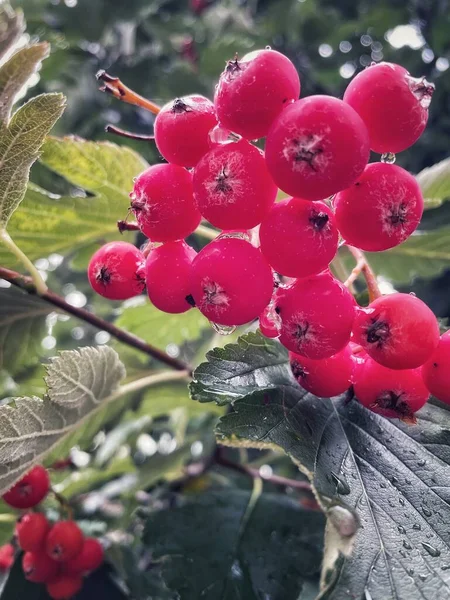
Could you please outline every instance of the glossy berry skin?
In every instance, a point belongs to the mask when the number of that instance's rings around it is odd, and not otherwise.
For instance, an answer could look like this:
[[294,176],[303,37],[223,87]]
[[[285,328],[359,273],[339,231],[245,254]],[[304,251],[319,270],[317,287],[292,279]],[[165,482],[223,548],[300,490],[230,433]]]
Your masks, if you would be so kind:
[[202,158],[195,168],[193,180],[195,201],[201,214],[213,225],[222,229],[249,229],[257,226],[268,212],[274,201],[277,193],[277,189],[267,169],[262,152],[257,148],[245,140],[217,146]]
[[267,166],[277,186],[288,194],[308,200],[322,200],[346,188],[358,179],[367,164],[369,156],[369,139],[367,129],[359,116],[349,105],[338,99],[326,96],[317,95],[302,99],[286,107],[273,124],[267,136],[265,151]]
[[218,118],[221,125],[249,140],[255,140],[266,136],[272,123],[281,111],[291,102],[299,98],[300,92],[300,81],[297,71],[291,61],[284,55],[273,50],[266,49],[249,53],[240,60],[235,59],[228,62],[226,67],[219,80],[214,100]]
[[85,574],[93,571],[99,568],[103,562],[104,558],[104,553],[103,548],[99,541],[93,538],[85,538],[81,552],[76,557],[66,562],[64,566],[65,573],[72,575]]
[[193,232],[200,222],[201,217],[194,203],[192,181],[192,173],[177,165],[167,164],[159,164],[150,167],[136,178],[131,196],[131,208],[136,217],[140,230],[151,240],[157,242],[166,242],[185,238]]
[[328,398],[342,394],[350,387],[353,369],[352,353],[350,347],[346,346],[343,350],[328,358],[320,360],[314,360],[304,357],[292,352],[288,353],[292,372],[299,385],[309,392],[319,397]]
[[182,241],[166,243],[152,250],[147,258],[146,269],[147,292],[150,300],[158,309],[168,313],[184,313],[192,307],[186,299],[190,294],[190,274],[192,262],[197,254],[195,250]]
[[433,313],[424,302],[412,295],[396,293],[379,298],[370,304],[368,308],[359,310],[355,322],[353,330],[355,341],[361,344],[371,358],[390,369],[414,369],[424,364],[430,357],[438,345],[439,341],[439,326],[436,318]]
[[265,337],[273,339],[278,337],[280,332],[281,320],[275,311],[273,305],[269,304],[263,311],[259,316],[259,328],[261,332]]
[[45,548],[47,555],[57,562],[65,562],[76,557],[82,551],[84,540],[83,535],[80,529],[76,523],[72,521],[58,521],[52,528],[46,538]]
[[77,575],[71,575],[61,574],[52,581],[48,583],[46,587],[48,595],[54,600],[69,600],[80,591],[83,585],[83,580],[81,576]]
[[339,193],[334,200],[336,224],[343,238],[350,244],[367,251],[383,251],[401,244],[415,231],[421,220],[424,205],[422,193],[416,179],[404,169],[393,164],[379,163],[370,163],[360,178],[347,189]]
[[155,142],[160,153],[170,163],[186,167],[194,167],[202,156],[209,151],[209,131],[217,125],[214,106],[212,102],[203,96],[199,95],[189,95],[172,101],[165,105],[157,115],[154,124]]
[[18,520],[15,531],[20,548],[25,551],[38,552],[44,545],[45,539],[50,529],[50,525],[46,517],[41,513],[29,513],[24,515]]
[[241,325],[255,319],[270,302],[273,289],[273,281],[272,270],[258,249],[246,241],[238,238],[226,238],[213,241],[203,248],[192,263],[191,279],[190,286],[192,295],[199,310],[211,321],[218,324],[228,326]]
[[8,571],[12,566],[14,562],[14,547],[10,543],[0,546],[0,572]]
[[50,487],[50,482],[48,473],[44,467],[37,465],[30,471],[6,493],[3,496],[3,500],[9,505],[15,508],[22,509],[32,508],[41,502],[46,496]]
[[331,210],[322,202],[311,202],[297,198],[290,198],[274,204],[269,213],[262,223],[260,229],[260,236],[261,250],[273,269],[283,275],[291,277],[304,277],[318,273],[326,268],[337,253],[339,233],[334,223],[334,216]]
[[414,413],[424,406],[430,395],[422,380],[420,369],[395,370],[389,369],[368,358],[357,372],[353,382],[355,395],[359,402],[374,412],[389,418],[398,418],[412,421]]
[[280,336],[280,342],[291,351],[311,359],[318,360],[328,358],[342,350],[349,343],[355,314],[355,302],[352,296],[345,286],[328,273],[323,273],[312,277],[297,280],[289,287],[285,289],[279,289],[276,296],[276,309],[282,321]]
[[448,332],[441,336],[439,343],[437,347],[427,362],[422,367],[422,375],[425,385],[431,394],[441,401],[450,404],[450,334]]
[[44,583],[51,580],[57,575],[59,568],[58,563],[53,560],[43,552],[26,552],[22,558],[22,566],[25,577],[28,580],[35,583]]
[[383,62],[368,67],[357,75],[349,84],[344,95],[344,101],[348,104],[360,115],[369,131],[371,150],[380,153],[396,153],[404,150],[414,144],[422,133],[426,125],[428,117],[428,108],[434,87],[422,79],[415,79],[410,76],[407,70],[396,64]]
[[145,259],[141,251],[129,242],[108,242],[93,254],[88,266],[88,276],[91,287],[100,295],[111,300],[124,300],[141,294],[145,286],[144,267]]

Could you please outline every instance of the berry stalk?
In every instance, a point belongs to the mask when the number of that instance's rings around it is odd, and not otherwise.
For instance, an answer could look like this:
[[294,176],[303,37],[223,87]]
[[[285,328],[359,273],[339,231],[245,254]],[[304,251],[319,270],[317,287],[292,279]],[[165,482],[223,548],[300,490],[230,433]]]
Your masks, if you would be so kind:
[[35,289],[34,293],[43,296],[47,291],[47,286],[39,272],[32,262],[20,248],[15,243],[5,229],[0,229],[0,240],[23,265],[30,274]]
[[104,92],[109,94],[122,101],[139,107],[149,111],[154,114],[158,114],[160,110],[159,106],[141,96],[123,84],[119,78],[111,76],[105,70],[101,70],[96,73],[96,78],[104,84],[99,89]]
[[344,283],[345,287],[350,287],[361,273],[362,273],[366,281],[369,295],[369,301],[372,302],[382,295],[379,289],[376,277],[369,264],[363,252],[352,246],[348,245],[347,247],[350,252],[356,261],[356,265],[347,279]]

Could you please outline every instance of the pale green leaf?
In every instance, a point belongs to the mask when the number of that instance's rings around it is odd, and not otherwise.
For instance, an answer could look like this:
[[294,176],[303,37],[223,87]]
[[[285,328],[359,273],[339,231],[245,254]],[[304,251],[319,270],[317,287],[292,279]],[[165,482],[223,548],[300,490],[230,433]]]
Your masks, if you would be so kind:
[[450,158],[447,158],[442,161],[432,166],[421,171],[416,177],[421,188],[425,203],[425,209],[438,207],[445,201],[450,199]]
[[13,10],[8,2],[3,2],[0,8],[0,58],[2,58],[19,38],[25,29],[25,24],[23,12]]

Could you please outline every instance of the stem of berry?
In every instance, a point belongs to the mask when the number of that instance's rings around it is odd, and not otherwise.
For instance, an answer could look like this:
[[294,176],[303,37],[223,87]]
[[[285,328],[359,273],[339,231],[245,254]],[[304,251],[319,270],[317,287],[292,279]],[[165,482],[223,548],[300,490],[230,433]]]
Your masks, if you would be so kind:
[[73,520],[73,509],[70,505],[67,500],[64,496],[60,494],[52,487],[51,490],[57,501],[60,505],[61,508],[67,515],[68,520]]
[[362,273],[366,281],[369,297],[369,301],[372,302],[382,295],[379,289],[376,277],[369,264],[363,252],[355,247],[348,245],[347,247],[350,252],[356,261],[356,265],[347,279],[344,283],[347,287],[351,286],[358,276]]
[[43,296],[47,291],[47,286],[39,272],[32,262],[20,248],[14,242],[5,229],[0,229],[0,240],[23,265],[30,274],[35,290],[38,295]]
[[147,110],[156,115],[160,110],[159,106],[141,96],[123,84],[118,77],[113,77],[103,70],[99,70],[96,75],[97,80],[101,81],[105,84],[100,87],[100,91],[108,93],[120,100]]
[[107,124],[105,128],[105,132],[115,134],[119,136],[131,139],[143,141],[154,141],[155,137],[152,135],[148,135],[135,133],[124,130],[111,124]]
[[125,231],[139,231],[139,225],[135,222],[128,222],[125,220],[118,220],[117,223],[117,227],[120,233],[122,233]]

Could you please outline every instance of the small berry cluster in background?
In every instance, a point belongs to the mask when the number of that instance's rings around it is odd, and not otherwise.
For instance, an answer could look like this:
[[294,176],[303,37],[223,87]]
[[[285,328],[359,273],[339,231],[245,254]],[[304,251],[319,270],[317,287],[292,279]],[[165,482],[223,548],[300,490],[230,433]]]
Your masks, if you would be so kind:
[[[63,520],[51,524],[42,512],[26,512],[18,519],[15,532],[18,546],[24,553],[22,557],[22,567],[26,579],[34,583],[46,585],[48,595],[55,600],[68,600],[80,591],[83,585],[83,577],[98,568],[103,562],[103,548],[98,540],[84,536],[77,524],[72,520]],[[36,507],[47,495],[50,489],[50,479],[46,469],[38,464],[3,496],[3,500],[9,505],[17,509],[28,510]],[[11,544],[2,547],[0,554],[0,562],[4,569],[10,568],[14,560],[14,550]]]
[[[377,413],[411,421],[433,392],[443,402],[450,402],[450,333],[441,338],[437,319],[424,303],[412,295],[396,293],[386,297],[372,292],[368,308],[358,306],[347,285],[335,278],[328,267],[344,243],[356,258],[362,251],[385,251],[402,243],[418,228],[425,204],[416,178],[394,164],[395,154],[409,148],[424,132],[434,86],[422,78],[416,80],[401,66],[384,62],[372,65],[352,79],[342,100],[320,94],[300,99],[300,78],[290,59],[268,47],[228,62],[216,88],[214,102],[197,95],[178,98],[156,111],[154,130],[156,146],[167,163],[151,166],[135,179],[130,208],[137,221],[136,227],[150,240],[144,252],[125,242],[106,243],[90,260],[88,275],[93,289],[106,298],[123,300],[141,293],[145,286],[153,306],[168,313],[181,313],[196,308],[223,332],[258,319],[262,334],[277,339],[289,350],[293,373],[301,386],[319,396],[332,398],[353,386],[358,401]],[[204,219],[222,232],[198,253],[184,241]],[[382,154],[380,162],[368,163],[370,150]],[[277,202],[278,189],[291,197]],[[253,143],[265,137],[265,151]]]

